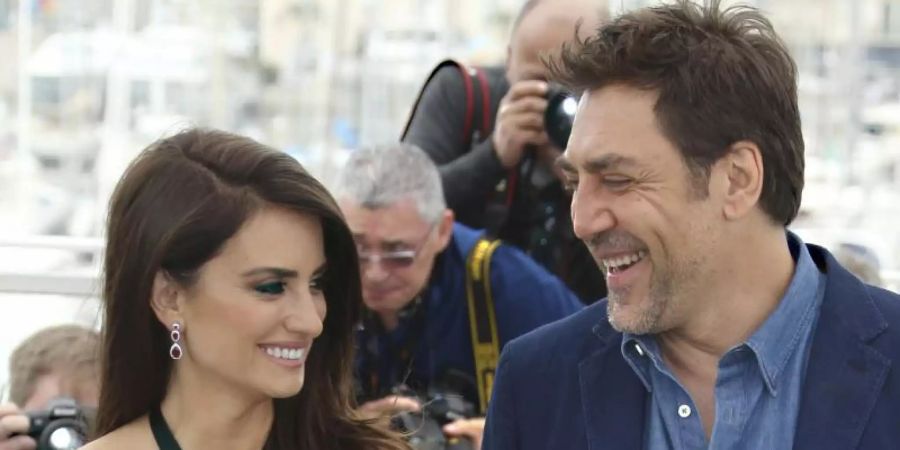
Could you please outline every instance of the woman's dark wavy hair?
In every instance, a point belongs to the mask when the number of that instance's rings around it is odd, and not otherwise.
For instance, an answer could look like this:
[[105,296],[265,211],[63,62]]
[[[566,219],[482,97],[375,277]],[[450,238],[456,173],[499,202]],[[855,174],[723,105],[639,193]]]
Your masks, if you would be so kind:
[[174,362],[168,357],[168,331],[152,312],[150,300],[154,277],[161,270],[178,282],[189,287],[204,264],[217,255],[225,242],[255,213],[265,206],[276,206],[321,219],[326,257],[335,274],[325,281],[326,315],[323,332],[317,339],[306,365],[306,387],[294,397],[274,400],[274,420],[264,449],[399,449],[408,447],[389,431],[353,416],[352,375],[354,327],[358,320],[362,303],[357,255],[350,232],[332,196],[294,158],[244,137],[213,130],[191,129],[155,143],[143,150],[127,169],[111,198],[108,219],[103,298],[105,306],[100,404],[96,424],[96,435],[103,435],[148,413],[163,400]]
[[616,84],[658,92],[655,114],[662,131],[679,149],[693,176],[695,191],[706,197],[710,166],[728,152],[731,145],[742,140],[753,141],[759,148],[763,158],[764,174],[760,205],[774,222],[787,225],[794,219],[799,209],[804,181],[804,147],[797,96],[796,67],[787,49],[767,19],[755,9],[745,6],[722,8],[719,0],[709,0],[705,7],[686,0],[679,0],[666,5],[642,9],[623,15],[599,28],[594,36],[581,40],[576,30],[574,45],[565,46],[559,57],[546,61],[552,78],[578,91],[598,89]]

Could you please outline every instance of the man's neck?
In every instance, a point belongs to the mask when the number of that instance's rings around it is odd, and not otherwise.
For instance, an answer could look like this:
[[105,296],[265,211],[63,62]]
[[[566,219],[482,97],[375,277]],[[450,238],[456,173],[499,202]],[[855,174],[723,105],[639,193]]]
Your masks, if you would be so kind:
[[274,418],[272,399],[262,396],[251,398],[223,380],[189,370],[173,372],[174,379],[161,406],[162,414],[182,448],[187,450],[205,448],[230,449],[262,448],[266,440]]
[[399,310],[393,310],[375,311],[384,329],[389,332],[393,331],[398,328],[402,317],[407,316],[412,313],[416,313],[421,306],[422,298],[422,294],[418,294],[410,300],[405,303]]
[[765,321],[778,306],[792,279],[795,265],[783,231],[774,230],[749,237],[745,236],[731,253],[736,256],[718,265],[716,276],[709,277],[703,286],[702,297],[691,300],[696,307],[687,312],[689,318],[682,326],[657,335],[661,349],[674,364],[684,363],[686,369],[692,367],[715,368],[724,353],[749,338]]
[[782,230],[742,235],[741,240],[734,240],[735,247],[729,252],[735,256],[716,265],[717,273],[705,280],[701,290],[691,301],[695,307],[685,313],[688,319],[683,326],[658,334],[657,338],[664,361],[695,402],[707,439],[711,437],[715,423],[715,386],[717,381],[719,361],[726,352],[748,339],[765,321],[778,306],[792,279],[795,265]]

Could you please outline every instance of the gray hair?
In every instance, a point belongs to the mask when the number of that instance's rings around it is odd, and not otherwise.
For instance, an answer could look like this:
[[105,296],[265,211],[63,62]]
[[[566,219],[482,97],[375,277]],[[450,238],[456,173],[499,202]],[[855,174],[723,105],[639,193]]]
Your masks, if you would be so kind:
[[413,145],[402,143],[393,144],[360,149],[351,153],[335,185],[335,197],[356,202],[366,208],[374,209],[388,207],[404,199],[412,199],[417,207],[420,217],[429,222],[436,222],[446,209],[440,175],[434,163],[421,149]]

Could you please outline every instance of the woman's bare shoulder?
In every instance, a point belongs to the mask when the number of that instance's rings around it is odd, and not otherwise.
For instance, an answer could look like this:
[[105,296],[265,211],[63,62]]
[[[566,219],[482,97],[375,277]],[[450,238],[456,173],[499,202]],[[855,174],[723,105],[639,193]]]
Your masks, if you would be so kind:
[[120,449],[139,450],[157,450],[158,448],[151,433],[147,417],[143,416],[94,440],[79,450],[116,450]]

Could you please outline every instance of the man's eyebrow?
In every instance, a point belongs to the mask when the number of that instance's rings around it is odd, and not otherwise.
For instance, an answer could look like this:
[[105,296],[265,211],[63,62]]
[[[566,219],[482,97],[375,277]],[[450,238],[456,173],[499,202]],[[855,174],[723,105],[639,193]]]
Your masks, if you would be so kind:
[[[408,246],[412,245],[409,241],[402,239],[386,239],[375,243],[376,246],[382,248],[394,248],[404,246]],[[354,233],[353,236],[354,240],[358,242],[365,241],[365,234],[359,233]]]
[[410,243],[404,240],[398,239],[394,239],[390,240],[385,240],[381,242],[381,247],[385,248],[390,247],[394,247],[407,245],[411,245]]
[[558,168],[564,172],[575,172],[577,171],[573,164],[563,155],[561,155],[555,160],[555,164],[557,168]]
[[[635,167],[640,166],[639,162],[633,158],[617,154],[608,154],[597,158],[589,159],[584,165],[584,169],[590,173],[597,173],[617,168],[628,167]],[[558,168],[565,172],[576,172],[577,170],[571,162],[563,156],[560,156],[555,163]]]
[[585,169],[591,173],[595,173],[605,171],[616,168],[629,167],[635,167],[640,165],[636,159],[618,154],[612,153],[600,157],[588,160],[585,164]]

